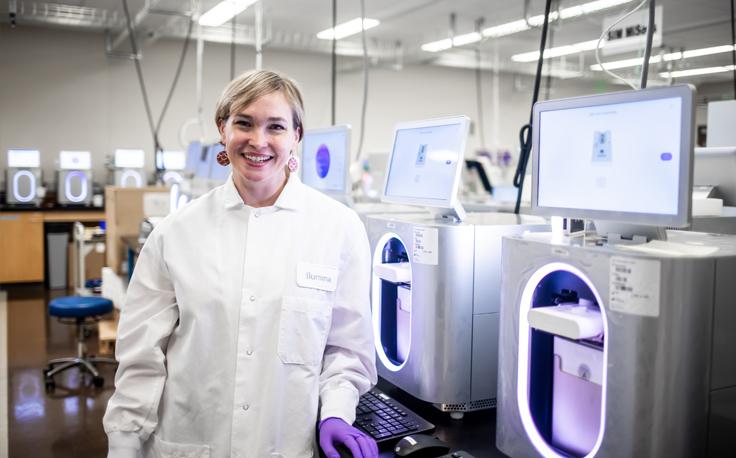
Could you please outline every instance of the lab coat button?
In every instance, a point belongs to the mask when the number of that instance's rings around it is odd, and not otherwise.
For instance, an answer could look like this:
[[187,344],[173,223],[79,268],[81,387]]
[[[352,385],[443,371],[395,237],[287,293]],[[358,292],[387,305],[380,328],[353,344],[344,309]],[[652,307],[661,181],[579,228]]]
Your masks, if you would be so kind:
[[256,300],[256,297],[254,296],[250,296],[249,300],[252,302]]
[[247,355],[249,356],[253,354],[253,350],[251,349],[247,349],[246,352]]
[[247,411],[249,408],[249,404],[243,404],[242,406],[242,410]]

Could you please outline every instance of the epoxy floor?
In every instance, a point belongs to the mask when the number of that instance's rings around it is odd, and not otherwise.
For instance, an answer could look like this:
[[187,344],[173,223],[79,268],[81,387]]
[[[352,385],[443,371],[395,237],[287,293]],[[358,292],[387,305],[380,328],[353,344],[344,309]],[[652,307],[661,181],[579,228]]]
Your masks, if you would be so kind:
[[[78,369],[71,369],[56,376],[56,390],[52,393],[46,393],[42,370],[49,359],[76,355],[75,326],[60,323],[47,315],[47,302],[52,298],[70,294],[66,291],[49,291],[39,284],[27,285],[2,285],[7,293],[8,405],[9,458],[66,458],[105,457],[107,452],[107,440],[101,423],[107,402],[113,391],[114,374],[111,366],[101,365],[100,372],[106,378],[103,388],[94,388],[88,375],[86,380],[80,380]],[[95,354],[99,351],[96,328],[87,340],[89,352]]]

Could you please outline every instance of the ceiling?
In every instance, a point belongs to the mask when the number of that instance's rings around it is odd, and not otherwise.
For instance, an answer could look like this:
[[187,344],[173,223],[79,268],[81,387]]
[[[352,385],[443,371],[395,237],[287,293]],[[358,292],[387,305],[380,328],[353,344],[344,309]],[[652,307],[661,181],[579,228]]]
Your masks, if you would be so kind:
[[[538,50],[541,29],[536,27],[526,31],[436,53],[423,52],[420,47],[424,43],[452,36],[451,18],[454,14],[454,34],[459,35],[475,31],[477,21],[482,19],[484,27],[496,25],[544,13],[544,0],[365,0],[365,17],[381,20],[381,25],[365,32],[372,64],[399,68],[407,64],[428,64],[473,68],[476,64],[476,47],[481,50],[481,67],[505,72],[533,74],[536,63],[513,63],[511,56],[518,53]],[[237,17],[235,37],[238,43],[251,45],[255,42],[257,9],[262,10],[264,48],[330,53],[332,42],[316,39],[316,33],[332,25],[332,0],[262,0],[260,8],[251,6]],[[27,25],[107,31],[109,52],[129,53],[123,0],[64,0],[56,2],[41,2],[21,0],[0,1],[0,21],[7,23],[9,7],[15,2],[17,26]],[[663,47],[652,51],[652,55],[724,45],[731,41],[731,0],[658,0],[657,4],[663,7]],[[141,53],[155,39],[186,36],[188,16],[193,11],[207,11],[219,0],[127,0],[130,13],[136,20],[136,35],[142,44]],[[548,46],[559,46],[597,39],[602,31],[604,18],[619,16],[635,7],[640,1],[636,0],[623,5],[577,18],[558,21],[551,25]],[[547,70],[560,77],[602,78],[602,73],[589,69],[595,62],[594,52],[588,51],[580,54],[548,60]],[[692,68],[731,65],[731,52],[717,54],[650,66],[650,78],[667,83],[659,74],[667,65],[674,70]],[[339,0],[336,22],[340,23],[361,16],[361,0]],[[217,28],[201,28],[205,40],[224,42],[232,40],[232,25],[228,24]],[[362,56],[362,42],[359,35],[338,42],[338,53],[344,56]],[[734,75],[730,72],[674,80],[695,83],[729,81]],[[622,54],[602,57],[603,62],[641,56],[641,49]],[[637,79],[640,68],[635,67],[615,71],[632,79]],[[590,0],[561,0],[558,8],[565,8],[585,3]],[[356,67],[349,59],[341,59],[342,71]]]

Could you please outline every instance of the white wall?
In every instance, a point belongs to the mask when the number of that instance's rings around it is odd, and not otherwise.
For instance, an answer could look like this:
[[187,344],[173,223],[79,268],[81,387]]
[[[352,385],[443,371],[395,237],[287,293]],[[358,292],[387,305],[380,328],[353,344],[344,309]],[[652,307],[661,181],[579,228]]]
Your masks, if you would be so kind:
[[[145,148],[149,157],[149,168],[153,168],[151,137],[133,61],[105,56],[103,34],[59,29],[20,27],[13,29],[0,25],[0,55],[3,59],[0,81],[0,173],[4,176],[6,150],[15,147],[41,149],[44,180],[51,183],[59,149],[92,150],[95,182],[105,178],[104,160],[116,147]],[[401,70],[371,69],[364,148],[369,152],[390,150],[393,125],[398,122],[454,114],[465,114],[475,119],[477,112],[474,71],[413,64]],[[513,154],[518,149],[518,130],[528,120],[533,82],[531,77],[506,75],[499,76],[499,120],[493,120],[493,73],[483,72],[485,134],[488,147],[509,149]],[[263,66],[284,72],[299,81],[305,99],[307,128],[327,126],[330,121],[330,59],[328,55],[265,50]],[[182,42],[175,40],[161,40],[143,50],[142,67],[154,116],[157,120],[176,69]],[[184,149],[179,140],[179,128],[196,114],[195,85],[195,45],[192,41],[180,80],[160,131],[160,140],[165,149]],[[204,57],[204,115],[208,140],[217,140],[213,117],[215,101],[230,76],[230,45],[206,43]],[[337,104],[337,123],[351,123],[354,128],[354,148],[358,143],[362,94],[362,72],[338,73]],[[553,80],[552,98],[621,89],[601,83]],[[248,47],[238,46],[237,64],[239,72],[253,66],[255,54]],[[479,136],[476,130],[467,142],[471,150],[479,146]],[[187,130],[189,140],[197,138],[196,128]],[[491,131],[497,122],[498,132]]]

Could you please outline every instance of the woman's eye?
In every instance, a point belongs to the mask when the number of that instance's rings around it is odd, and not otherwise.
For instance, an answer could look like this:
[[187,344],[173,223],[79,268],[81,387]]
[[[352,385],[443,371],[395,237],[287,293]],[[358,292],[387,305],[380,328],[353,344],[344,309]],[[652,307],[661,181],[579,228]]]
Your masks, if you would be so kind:
[[242,127],[250,127],[251,123],[248,121],[242,120],[236,121],[235,125]]
[[271,129],[276,130],[280,130],[278,131],[285,130],[285,127],[283,125],[277,124],[273,124],[272,126],[271,124]]

